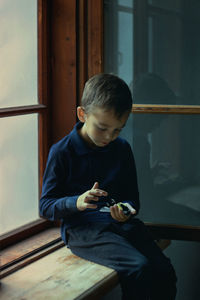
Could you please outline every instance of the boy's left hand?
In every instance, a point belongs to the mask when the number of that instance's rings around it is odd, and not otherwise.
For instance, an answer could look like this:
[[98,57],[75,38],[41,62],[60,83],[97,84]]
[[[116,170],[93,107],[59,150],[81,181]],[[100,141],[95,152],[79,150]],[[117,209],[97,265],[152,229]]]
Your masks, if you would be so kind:
[[119,222],[126,222],[130,217],[132,213],[130,215],[126,216],[123,212],[123,210],[119,208],[117,204],[114,205],[110,207],[110,211],[112,218],[118,221]]

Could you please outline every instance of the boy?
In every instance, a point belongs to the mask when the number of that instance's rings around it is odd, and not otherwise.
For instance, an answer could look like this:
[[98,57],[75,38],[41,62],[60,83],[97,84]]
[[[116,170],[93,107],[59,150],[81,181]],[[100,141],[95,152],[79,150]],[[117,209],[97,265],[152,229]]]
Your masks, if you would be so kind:
[[[125,125],[132,108],[132,96],[126,83],[116,76],[108,74],[98,74],[89,79],[84,88],[81,104],[77,109],[78,122],[70,134],[65,137],[51,148],[44,176],[42,196],[40,202],[40,209],[41,215],[51,220],[61,220],[61,234],[64,241],[70,248],[73,253],[81,257],[112,268],[117,271],[122,289],[123,299],[145,300],[149,299],[170,300],[175,299],[176,290],[175,286],[176,276],[170,263],[153,241],[143,223],[135,217],[139,210],[139,199],[135,166],[133,155],[129,145],[124,139],[117,137]],[[123,211],[124,205],[128,210],[128,215]]]

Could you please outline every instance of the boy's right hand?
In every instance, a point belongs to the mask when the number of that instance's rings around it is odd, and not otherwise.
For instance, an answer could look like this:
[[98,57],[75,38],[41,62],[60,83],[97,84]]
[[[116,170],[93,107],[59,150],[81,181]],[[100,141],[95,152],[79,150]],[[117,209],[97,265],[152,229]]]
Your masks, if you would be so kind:
[[98,182],[95,182],[95,183],[92,188],[92,189],[87,191],[78,197],[77,202],[77,209],[81,211],[83,211],[88,208],[95,209],[97,208],[97,205],[89,203],[91,202],[89,201],[98,201],[100,196],[107,196],[108,194],[107,192],[98,188],[99,186]]

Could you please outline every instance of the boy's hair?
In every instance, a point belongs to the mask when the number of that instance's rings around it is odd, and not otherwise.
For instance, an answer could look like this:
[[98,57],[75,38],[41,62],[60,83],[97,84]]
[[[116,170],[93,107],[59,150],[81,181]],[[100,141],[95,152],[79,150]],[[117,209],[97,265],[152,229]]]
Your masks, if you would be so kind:
[[87,113],[91,112],[91,111],[97,107],[102,108],[106,110],[114,110],[115,115],[119,118],[125,113],[129,111],[130,113],[132,106],[132,96],[129,88],[127,84],[123,80],[118,77],[114,75],[110,74],[101,73],[93,76],[86,82],[81,100],[81,104]]

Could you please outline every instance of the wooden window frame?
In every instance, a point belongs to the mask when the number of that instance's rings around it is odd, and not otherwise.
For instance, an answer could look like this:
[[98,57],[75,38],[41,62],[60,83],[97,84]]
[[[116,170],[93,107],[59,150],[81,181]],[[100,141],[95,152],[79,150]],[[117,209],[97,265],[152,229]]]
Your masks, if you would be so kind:
[[[91,9],[95,9],[92,1],[81,0],[79,1],[63,1],[57,0],[53,1],[43,0],[38,0],[38,92],[39,104],[37,105],[0,109],[0,117],[5,117],[24,114],[39,113],[39,189],[41,194],[42,182],[42,178],[46,164],[49,148],[53,143],[57,142],[60,138],[69,133],[76,122],[76,108],[80,94],[79,90],[82,90],[84,84],[91,72],[97,73],[97,64],[91,71],[91,67],[94,62],[92,57],[89,68],[86,59],[88,48],[88,38],[87,25],[92,17]],[[1,238],[1,248],[9,251],[11,259],[7,261],[8,268],[12,266],[8,273],[24,264],[18,263],[24,258],[30,255],[33,251],[27,245],[27,253],[23,242],[23,254],[22,256],[19,249],[15,254],[16,245],[20,249],[21,241],[25,240],[30,245],[32,242],[34,251],[37,251],[34,246],[36,240],[39,233],[44,231],[44,236],[38,249],[47,247],[43,254],[50,251],[48,245],[54,243],[53,239],[47,244],[45,236],[48,237],[50,228],[59,225],[43,219],[39,219],[5,234]],[[90,17],[87,12],[90,8]],[[27,262],[33,260],[28,258]],[[51,250],[55,247],[51,247]]]
[[[51,145],[70,131],[76,122],[76,114],[78,82],[77,78],[78,62],[78,58],[77,45],[78,41],[76,32],[78,27],[78,1],[63,1],[57,0],[53,1],[43,0],[38,0],[38,103],[37,105],[0,109],[0,117],[35,113],[39,113],[39,134],[38,139],[39,149],[39,193],[41,193],[42,185],[42,179],[46,164],[49,149]],[[33,258],[32,254],[42,249],[44,255],[58,246],[56,242],[60,243],[60,237],[54,235],[53,240],[49,236],[49,231],[59,224],[40,218],[40,219],[20,227],[1,236],[1,249],[6,251],[10,257],[6,262],[8,269],[4,270],[4,274],[12,271],[27,263],[31,262]],[[37,243],[37,247],[34,245],[42,231],[44,232],[43,238]],[[42,253],[38,253],[34,257],[40,257]],[[21,254],[19,249],[23,249],[23,255]],[[2,266],[3,269],[7,266]]]
[[[47,1],[38,0],[38,53],[41,53],[38,57],[38,104],[34,105],[21,106],[17,107],[13,107],[0,109],[0,117],[7,117],[23,115],[28,114],[38,113],[38,123],[39,127],[38,136],[38,141],[39,149],[38,147],[39,157],[39,170],[40,186],[39,190],[41,191],[41,174],[43,173],[45,161],[47,156],[48,146],[48,133],[47,126],[48,104],[48,91],[47,87],[48,83],[48,61],[47,63],[48,55],[47,49],[48,45],[47,24]],[[31,234],[35,234],[40,231],[50,226],[50,222],[43,220],[39,219],[38,215],[38,220],[24,225],[1,236],[1,247],[4,248],[23,239],[27,237]]]

